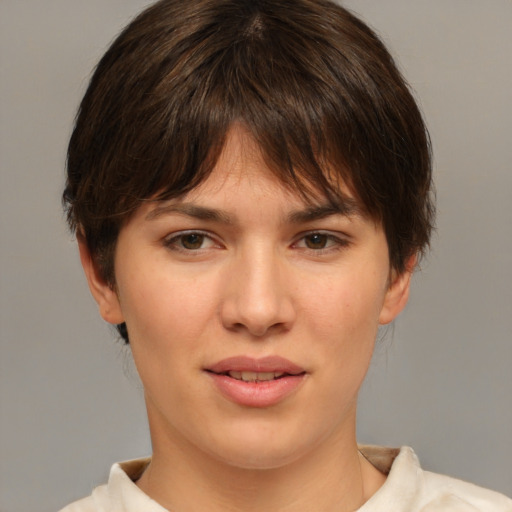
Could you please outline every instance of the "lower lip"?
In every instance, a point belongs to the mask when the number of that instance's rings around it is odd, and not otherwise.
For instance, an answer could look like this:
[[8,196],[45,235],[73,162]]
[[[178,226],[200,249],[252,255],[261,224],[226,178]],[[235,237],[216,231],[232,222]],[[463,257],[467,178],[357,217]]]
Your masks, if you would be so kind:
[[235,379],[223,374],[209,373],[215,385],[225,397],[231,401],[243,406],[259,408],[269,407],[278,404],[293,393],[303,382],[305,375],[291,375],[268,381],[250,382]]

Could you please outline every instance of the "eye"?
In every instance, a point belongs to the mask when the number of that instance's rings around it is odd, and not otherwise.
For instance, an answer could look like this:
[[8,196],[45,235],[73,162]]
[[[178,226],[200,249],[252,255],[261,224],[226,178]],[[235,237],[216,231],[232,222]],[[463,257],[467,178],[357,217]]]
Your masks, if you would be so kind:
[[207,249],[217,245],[211,237],[204,233],[203,232],[192,232],[184,232],[172,235],[165,239],[165,245],[172,250],[187,252],[197,251]]
[[330,240],[329,239],[328,235],[321,233],[313,233],[315,234],[307,235],[304,239],[305,245],[310,249],[324,249],[327,245]]
[[190,233],[192,234],[183,235],[178,239],[182,247],[189,250],[196,250],[201,248],[205,240],[205,236],[201,234],[195,233]]
[[346,246],[349,244],[348,240],[329,233],[319,232],[313,232],[302,236],[295,245],[295,247],[318,251],[334,249],[335,250]]

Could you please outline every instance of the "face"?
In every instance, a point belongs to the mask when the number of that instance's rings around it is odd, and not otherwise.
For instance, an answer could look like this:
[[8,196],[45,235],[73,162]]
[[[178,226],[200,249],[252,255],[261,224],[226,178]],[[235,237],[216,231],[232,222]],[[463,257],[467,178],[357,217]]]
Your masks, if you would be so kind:
[[285,187],[270,173],[252,139],[242,130],[233,128],[213,173],[202,185],[178,200],[143,205],[120,232],[115,257],[116,291],[101,281],[85,247],[81,246],[82,258],[91,289],[106,320],[112,323],[126,322],[134,359],[144,386],[155,454],[164,444],[191,451],[235,466],[258,468],[278,467],[297,460],[319,449],[354,441],[356,398],[369,364],[379,324],[390,322],[406,304],[410,274],[396,276],[390,271],[387,244],[382,228],[359,212],[356,201],[348,199],[338,210],[328,206],[320,195],[311,205]]

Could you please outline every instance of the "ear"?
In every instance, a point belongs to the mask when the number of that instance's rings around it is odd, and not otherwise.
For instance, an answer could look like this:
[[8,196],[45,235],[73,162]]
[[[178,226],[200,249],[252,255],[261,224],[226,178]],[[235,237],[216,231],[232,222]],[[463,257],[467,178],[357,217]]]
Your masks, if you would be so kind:
[[406,306],[409,296],[411,278],[417,262],[417,255],[415,254],[409,258],[406,264],[406,268],[402,273],[398,274],[394,271],[391,272],[391,281],[386,293],[382,309],[379,318],[380,325],[388,324],[393,321],[404,308]]
[[92,256],[84,238],[81,236],[77,236],[81,263],[91,292],[98,305],[100,314],[104,320],[112,324],[122,324],[124,320],[117,294],[113,286],[106,282],[102,276],[100,271]]

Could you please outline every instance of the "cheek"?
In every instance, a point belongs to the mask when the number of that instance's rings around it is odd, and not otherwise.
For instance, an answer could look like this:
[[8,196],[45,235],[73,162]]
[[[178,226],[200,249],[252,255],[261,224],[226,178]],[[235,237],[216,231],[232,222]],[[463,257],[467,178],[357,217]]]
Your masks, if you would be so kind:
[[379,315],[384,295],[377,280],[362,276],[353,275],[337,282],[337,286],[330,284],[323,288],[323,293],[318,293],[314,301],[309,301],[313,308],[307,316],[311,322],[309,329],[317,347],[322,353],[322,360],[318,360],[319,366],[327,370],[326,376],[337,383],[331,390],[336,396],[336,400],[340,399],[339,393],[351,395],[356,393],[365,375],[371,360],[378,331]]
[[157,402],[160,395],[167,396],[173,402],[181,400],[183,392],[178,383],[187,378],[187,371],[198,366],[197,354],[200,353],[201,345],[215,337],[207,335],[211,330],[211,319],[215,314],[212,295],[208,290],[205,283],[198,290],[193,281],[146,272],[125,282],[127,287],[121,290],[121,304],[128,330],[133,358],[146,392]]
[[120,287],[120,295],[121,305],[131,337],[144,340],[145,344],[165,344],[177,339],[182,343],[189,343],[195,340],[204,327],[205,320],[211,316],[213,306],[211,287],[203,279],[200,284],[197,280],[180,278],[175,271],[171,273],[156,273],[148,272],[134,276],[124,282],[128,283],[125,289]]
[[[378,326],[380,313],[384,298],[384,286],[380,284],[381,279],[373,278],[367,275],[359,275],[353,272],[351,275],[332,278],[325,282],[324,286],[314,288],[316,292],[314,297],[309,294],[305,295],[302,302],[309,311],[308,317],[313,320],[316,330],[321,334],[333,336],[338,339],[360,339],[368,338],[368,333],[376,333]],[[373,342],[372,335],[368,340]]]
[[124,289],[120,287],[121,304],[128,330],[133,357],[146,392],[156,404],[164,405],[168,399],[174,403],[183,399],[183,395],[186,391],[180,385],[189,375],[190,370],[198,367],[197,355],[205,339],[214,338],[207,336],[215,313],[212,297],[204,282],[199,290],[195,285],[194,280],[176,278],[176,272],[172,277],[158,273],[145,272],[125,281],[127,285]]

